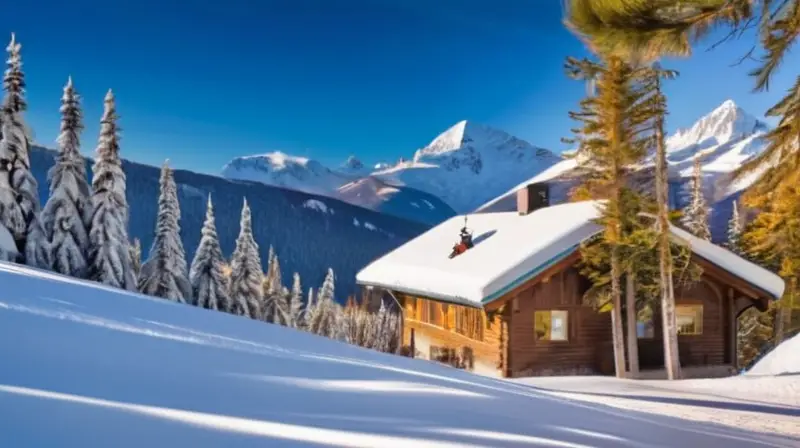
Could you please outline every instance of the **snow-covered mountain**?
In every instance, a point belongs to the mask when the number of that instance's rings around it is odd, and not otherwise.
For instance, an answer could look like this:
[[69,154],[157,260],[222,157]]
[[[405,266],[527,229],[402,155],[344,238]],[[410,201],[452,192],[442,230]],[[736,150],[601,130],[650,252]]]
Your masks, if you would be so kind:
[[458,212],[469,211],[527,178],[544,170],[561,161],[560,157],[547,150],[539,148],[499,130],[462,120],[438,136],[428,145],[416,151],[411,160],[401,158],[395,165],[377,164],[372,171],[353,155],[337,169],[327,168],[316,161],[279,152],[236,158],[224,167],[222,173],[227,179],[248,180],[341,199],[352,204],[420,222],[436,224]]
[[[726,227],[732,208],[732,202],[759,177],[757,173],[735,182],[731,182],[731,173],[747,161],[763,152],[765,145],[763,135],[770,130],[768,125],[745,111],[731,100],[727,100],[712,111],[700,118],[690,127],[678,130],[667,138],[667,154],[670,176],[671,199],[673,207],[683,207],[687,199],[685,192],[688,182],[692,175],[695,158],[701,158],[701,168],[705,193],[713,208],[710,219],[715,241],[724,240]],[[479,207],[479,212],[489,212],[513,210],[515,206],[514,193],[520,188],[533,182],[545,182],[551,184],[551,199],[556,202],[565,200],[568,191],[580,178],[581,164],[573,158],[563,161],[535,176],[531,177]],[[653,169],[652,156],[643,169]]]
[[254,181],[269,185],[281,187],[313,194],[329,196],[342,185],[355,179],[358,175],[348,175],[342,172],[333,171],[314,160],[308,158],[289,155],[282,152],[272,152],[268,154],[239,157],[234,159],[223,167],[222,174],[226,179]]
[[416,151],[412,159],[372,174],[391,184],[409,186],[434,195],[440,198],[459,212],[468,212],[527,178],[537,174],[561,161],[560,157],[545,149],[540,148],[500,130],[467,121],[461,121],[438,136],[426,146]]

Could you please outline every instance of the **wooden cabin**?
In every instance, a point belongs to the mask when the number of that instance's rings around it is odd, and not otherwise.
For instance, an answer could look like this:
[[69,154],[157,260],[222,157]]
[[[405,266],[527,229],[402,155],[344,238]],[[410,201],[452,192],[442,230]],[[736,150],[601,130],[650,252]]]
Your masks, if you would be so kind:
[[[547,206],[545,194],[524,187],[518,198],[518,211],[469,215],[466,224],[473,234],[473,248],[452,258],[447,258],[464,224],[464,216],[450,219],[367,266],[357,275],[357,282],[373,294],[386,295],[401,306],[403,317],[403,343],[417,358],[435,360],[486,375],[509,377],[579,374],[614,374],[610,314],[584,304],[583,297],[591,283],[579,273],[580,244],[601,231],[595,223],[599,202],[591,201]],[[785,285],[778,276],[721,248],[674,227],[670,229],[673,241],[690,246],[695,262],[704,269],[700,281],[675,291],[681,366],[699,368],[694,376],[715,376],[729,373],[736,368],[736,328],[738,316],[751,305],[765,311],[770,300],[779,299]],[[661,313],[656,310],[651,320],[637,322],[638,350],[641,371],[664,369]]]

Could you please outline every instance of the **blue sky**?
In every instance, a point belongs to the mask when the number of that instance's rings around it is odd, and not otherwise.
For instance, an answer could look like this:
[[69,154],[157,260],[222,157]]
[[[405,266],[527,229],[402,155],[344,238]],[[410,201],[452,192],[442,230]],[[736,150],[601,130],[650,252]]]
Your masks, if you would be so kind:
[[[169,157],[174,167],[216,173],[232,157],[278,150],[314,158],[335,166],[354,153],[368,164],[407,157],[453,123],[466,119],[498,127],[540,146],[559,151],[565,149],[559,140],[570,132],[568,114],[586,90],[582,84],[564,78],[562,67],[565,56],[585,56],[584,48],[561,24],[560,2],[549,0],[206,0],[29,0],[0,15],[0,32],[7,36],[13,30],[22,44],[30,109],[26,117],[38,142],[52,147],[58,131],[58,107],[63,85],[70,74],[84,98],[87,129],[83,136],[83,151],[94,152],[103,94],[112,87],[117,97],[126,158],[157,165]],[[729,98],[758,117],[788,88],[800,65],[792,61],[780,70],[770,93],[752,94],[747,65],[730,67],[751,46],[752,35],[707,52],[702,45],[692,59],[666,62],[683,75],[668,87],[671,111],[670,130],[687,125]]]

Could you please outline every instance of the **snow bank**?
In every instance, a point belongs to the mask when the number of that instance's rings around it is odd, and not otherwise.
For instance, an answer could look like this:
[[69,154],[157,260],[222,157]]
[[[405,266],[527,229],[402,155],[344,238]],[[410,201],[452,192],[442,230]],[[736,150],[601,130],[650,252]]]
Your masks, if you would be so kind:
[[[783,342],[766,355],[749,370],[745,375],[793,375],[800,374],[800,334],[799,334]],[[800,378],[797,382],[800,383]]]

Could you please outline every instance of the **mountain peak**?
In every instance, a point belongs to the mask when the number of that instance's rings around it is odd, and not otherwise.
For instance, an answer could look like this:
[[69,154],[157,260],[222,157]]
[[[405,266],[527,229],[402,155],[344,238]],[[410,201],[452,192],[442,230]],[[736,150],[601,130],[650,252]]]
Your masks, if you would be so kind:
[[474,133],[474,131],[482,127],[466,120],[461,120],[443,132],[430,142],[423,150],[427,154],[437,154],[451,151],[459,149],[470,140],[470,133]]
[[741,138],[767,129],[767,125],[745,111],[732,100],[727,99],[707,115],[702,117],[688,129],[680,129],[670,140],[676,144],[700,144],[714,139],[718,145],[732,140]]

